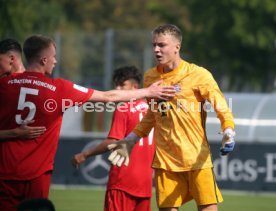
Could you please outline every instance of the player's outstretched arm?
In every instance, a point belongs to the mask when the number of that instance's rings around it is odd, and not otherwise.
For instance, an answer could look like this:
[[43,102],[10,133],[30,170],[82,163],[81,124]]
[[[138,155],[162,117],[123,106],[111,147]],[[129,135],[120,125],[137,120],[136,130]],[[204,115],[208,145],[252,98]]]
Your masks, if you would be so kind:
[[135,143],[141,138],[134,133],[132,132],[123,140],[117,141],[113,143],[108,145],[108,148],[109,150],[113,150],[109,157],[108,158],[111,162],[113,165],[117,165],[119,168],[124,163],[125,166],[128,166],[130,159],[130,155]]
[[84,162],[90,157],[97,155],[102,154],[110,150],[108,148],[107,146],[112,143],[116,141],[116,139],[107,139],[103,141],[98,145],[92,148],[90,148],[82,152],[78,153],[73,156],[71,160],[71,164],[76,168],[79,168],[80,164]]
[[147,97],[152,97],[161,99],[166,100],[170,98],[174,97],[176,91],[174,86],[161,86],[162,81],[159,81],[152,84],[152,85],[147,88],[131,90],[118,90],[102,91],[94,90],[94,94],[90,97],[89,101],[93,101],[93,102],[97,101],[102,102],[112,102],[125,101],[129,101],[132,99],[139,99]]
[[27,139],[33,139],[38,137],[43,134],[46,130],[47,129],[43,126],[27,126],[35,121],[33,120],[31,121],[26,121],[22,123],[19,127],[13,129],[7,130],[0,130],[0,140],[4,140],[16,138]]
[[235,143],[234,139],[235,133],[233,129],[231,128],[227,128],[223,131],[222,144],[222,145],[220,149],[220,152],[222,156],[227,155],[234,150]]

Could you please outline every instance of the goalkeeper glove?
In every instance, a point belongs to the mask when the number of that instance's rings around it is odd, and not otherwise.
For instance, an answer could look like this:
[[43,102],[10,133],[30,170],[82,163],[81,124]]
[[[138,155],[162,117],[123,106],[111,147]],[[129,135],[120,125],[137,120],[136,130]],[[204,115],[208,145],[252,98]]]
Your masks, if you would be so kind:
[[109,150],[114,149],[113,151],[108,158],[108,160],[110,160],[113,165],[117,165],[118,167],[122,167],[121,166],[124,161],[124,165],[127,166],[128,166],[131,152],[135,144],[140,138],[139,136],[132,132],[123,140],[114,142],[110,144],[107,146]]
[[235,133],[232,128],[227,128],[223,131],[222,144],[222,145],[220,149],[220,152],[222,156],[226,155],[233,151],[235,144],[234,138],[235,134]]

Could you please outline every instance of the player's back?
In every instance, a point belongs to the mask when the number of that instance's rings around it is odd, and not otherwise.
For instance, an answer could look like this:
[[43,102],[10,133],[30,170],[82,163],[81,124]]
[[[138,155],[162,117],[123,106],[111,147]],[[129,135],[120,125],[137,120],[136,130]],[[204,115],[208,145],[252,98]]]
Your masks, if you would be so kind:
[[35,120],[34,125],[39,125],[43,124],[44,126],[49,127],[54,120],[60,115],[61,109],[58,107],[60,103],[60,94],[61,88],[59,83],[55,80],[49,78],[40,73],[32,72],[24,73],[4,78],[1,80],[0,99],[1,99],[0,106],[6,110],[1,109],[0,114],[1,121],[0,128],[13,128],[21,124],[23,120]]
[[[0,178],[7,179],[31,179],[42,174],[43,172],[53,169],[54,156],[56,152],[62,120],[62,115],[66,106],[75,104],[77,102],[85,102],[92,95],[92,90],[88,89],[81,91],[71,82],[61,79],[51,79],[41,73],[35,72],[24,72],[26,73],[8,76],[0,79],[0,129],[11,129],[16,127],[21,124],[23,120],[35,120],[34,126],[46,126],[46,132],[37,138],[32,140],[27,140],[17,139],[10,141],[6,141],[0,142]],[[67,102],[65,106],[62,102]]]

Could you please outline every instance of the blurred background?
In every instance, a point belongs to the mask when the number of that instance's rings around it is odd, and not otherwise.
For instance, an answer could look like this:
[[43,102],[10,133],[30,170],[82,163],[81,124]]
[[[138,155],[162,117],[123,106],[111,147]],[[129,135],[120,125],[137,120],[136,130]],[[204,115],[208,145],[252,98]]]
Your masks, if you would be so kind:
[[[218,157],[218,150],[220,146],[219,123],[213,111],[208,116],[207,133],[210,141],[214,159],[215,169],[220,186],[224,189],[260,191],[276,191],[276,114],[275,110],[276,100],[276,0],[175,0],[60,0],[0,0],[0,38],[12,37],[23,43],[24,39],[35,33],[51,36],[57,42],[57,53],[58,63],[55,69],[53,77],[62,77],[84,86],[102,90],[108,90],[113,88],[111,80],[112,72],[115,68],[126,65],[135,65],[144,71],[154,65],[151,42],[151,31],[160,24],[169,23],[179,26],[183,32],[182,57],[189,62],[195,63],[208,69],[214,76],[232,108],[236,120],[237,144],[235,151],[227,158]],[[108,167],[105,155],[92,159],[79,170],[74,170],[70,165],[69,160],[73,154],[105,138],[109,130],[112,113],[102,112],[88,112],[69,110],[64,117],[60,143],[56,161],[56,170],[53,180],[54,184],[82,184],[105,185]],[[93,170],[92,162],[97,162],[97,171]]]

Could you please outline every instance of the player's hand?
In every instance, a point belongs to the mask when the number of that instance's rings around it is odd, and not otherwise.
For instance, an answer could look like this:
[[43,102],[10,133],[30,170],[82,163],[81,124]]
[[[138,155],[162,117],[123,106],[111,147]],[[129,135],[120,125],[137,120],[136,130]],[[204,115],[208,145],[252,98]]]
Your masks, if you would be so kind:
[[136,142],[135,140],[128,140],[124,139],[126,140],[117,141],[112,143],[107,146],[109,150],[113,150],[109,157],[108,156],[108,160],[110,160],[113,165],[117,165],[120,168],[124,161],[124,166],[128,166],[131,152]]
[[226,128],[223,132],[222,143],[222,147],[221,145],[220,152],[222,156],[224,156],[228,154],[233,151],[235,144],[234,138],[235,134],[235,133],[232,128]]
[[76,154],[72,157],[71,162],[71,163],[74,167],[78,169],[81,163],[83,163],[86,159],[85,154],[83,153],[80,153]]
[[46,127],[42,126],[38,126],[32,127],[34,126],[27,126],[30,124],[34,123],[34,120],[30,120],[32,121],[25,121],[18,127],[14,129],[15,138],[16,137],[24,139],[33,139],[38,137],[43,134],[46,130]]
[[163,100],[167,100],[173,98],[175,96],[176,92],[176,90],[174,86],[161,86],[162,81],[157,81],[147,88],[148,90],[148,96],[146,97],[155,97]]

